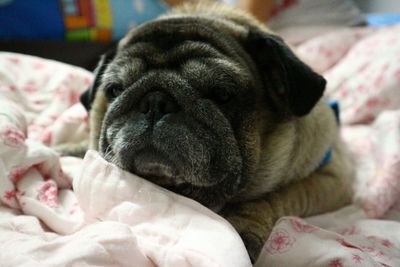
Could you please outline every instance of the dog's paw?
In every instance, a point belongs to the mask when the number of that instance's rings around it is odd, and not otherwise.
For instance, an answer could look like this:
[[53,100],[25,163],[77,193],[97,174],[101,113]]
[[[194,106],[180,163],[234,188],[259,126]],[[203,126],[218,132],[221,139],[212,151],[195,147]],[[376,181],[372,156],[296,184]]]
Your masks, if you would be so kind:
[[52,148],[61,156],[71,156],[76,157],[83,158],[87,150],[87,147],[79,144],[63,144],[55,146]]

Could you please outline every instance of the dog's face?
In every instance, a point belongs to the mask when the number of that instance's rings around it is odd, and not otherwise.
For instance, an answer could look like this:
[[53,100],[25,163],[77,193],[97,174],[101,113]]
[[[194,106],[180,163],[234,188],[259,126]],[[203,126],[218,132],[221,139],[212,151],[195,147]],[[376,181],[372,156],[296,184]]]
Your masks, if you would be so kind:
[[283,120],[307,114],[321,96],[324,88],[324,80],[308,68],[295,57],[279,38],[269,34],[255,31],[232,28],[228,25],[222,30],[209,18],[188,17],[180,18],[173,17],[149,23],[131,32],[120,44],[117,51],[104,57],[98,68],[95,84],[85,97],[88,107],[92,101],[102,101],[106,103],[105,113],[100,116],[102,123],[99,135],[99,150],[105,159],[129,171],[176,192],[194,199],[213,209],[217,209],[243,189],[247,181],[255,175],[262,143],[270,128]]

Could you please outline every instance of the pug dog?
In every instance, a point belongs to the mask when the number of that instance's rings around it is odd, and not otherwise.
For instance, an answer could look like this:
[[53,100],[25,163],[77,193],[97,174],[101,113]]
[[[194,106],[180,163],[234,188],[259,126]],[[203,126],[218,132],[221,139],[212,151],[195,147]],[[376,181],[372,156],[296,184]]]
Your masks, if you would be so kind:
[[[131,30],[119,43],[116,50],[103,55],[96,70],[94,84],[80,99],[90,113],[90,132],[89,148],[98,150],[105,159],[126,170],[177,193],[195,200],[217,212],[229,221],[242,237],[252,261],[256,260],[276,221],[283,216],[308,216],[334,210],[350,202],[352,193],[349,181],[352,174],[351,162],[340,139],[337,120],[333,111],[322,98],[327,81],[298,58],[284,41],[247,13],[219,4],[189,4],[177,8],[153,21]],[[330,160],[320,164],[328,156]]]

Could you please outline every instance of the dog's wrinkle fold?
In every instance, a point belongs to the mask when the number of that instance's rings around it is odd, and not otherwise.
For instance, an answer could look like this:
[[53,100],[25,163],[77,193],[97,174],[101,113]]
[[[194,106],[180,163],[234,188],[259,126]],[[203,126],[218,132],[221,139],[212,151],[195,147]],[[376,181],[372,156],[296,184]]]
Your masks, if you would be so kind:
[[[132,31],[129,39],[123,39],[120,45],[120,48],[125,48],[138,42],[155,42],[159,44],[171,42],[173,44],[179,43],[183,41],[190,40],[203,42],[209,44],[227,57],[243,63],[243,58],[237,55],[237,52],[240,51],[240,47],[231,35],[226,32],[221,30],[217,25],[210,24],[210,19],[204,19],[208,23],[199,23],[198,19],[188,18],[182,22],[182,18],[176,19],[170,18],[164,21],[160,20],[144,24],[140,27]],[[167,49],[172,45],[168,45],[165,47],[161,46],[161,48]]]
[[149,42],[141,42],[133,44],[123,52],[121,54],[121,60],[130,61],[132,58],[141,60],[145,64],[147,68],[161,68],[165,67],[172,68],[177,68],[182,64],[191,59],[210,58],[225,58],[226,56],[220,51],[219,51],[208,44],[200,41],[186,40],[178,44],[176,44],[167,50],[159,47],[157,43]]

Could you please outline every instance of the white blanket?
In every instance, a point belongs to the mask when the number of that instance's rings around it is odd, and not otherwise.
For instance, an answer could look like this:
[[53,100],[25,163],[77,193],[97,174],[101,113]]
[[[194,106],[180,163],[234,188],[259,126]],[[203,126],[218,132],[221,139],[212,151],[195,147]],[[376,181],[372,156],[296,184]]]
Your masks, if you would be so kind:
[[[92,75],[84,70],[56,62],[17,54],[0,53],[0,200],[0,266],[224,266],[235,267],[251,265],[240,237],[226,221],[198,203],[170,192],[105,162],[96,152],[90,151],[83,160],[69,157],[59,158],[50,146],[70,141],[77,142],[88,136],[87,114],[78,101],[78,95],[91,83]],[[357,176],[354,186],[356,194],[354,204],[332,213],[304,219],[285,217],[278,221],[255,266],[400,266],[400,37],[400,26],[379,29],[359,29],[345,30],[312,39],[299,47],[299,55],[328,79],[327,96],[340,100],[342,112],[342,134],[356,160]]]

